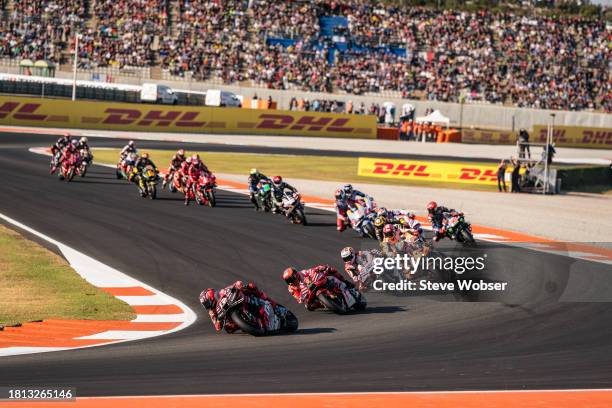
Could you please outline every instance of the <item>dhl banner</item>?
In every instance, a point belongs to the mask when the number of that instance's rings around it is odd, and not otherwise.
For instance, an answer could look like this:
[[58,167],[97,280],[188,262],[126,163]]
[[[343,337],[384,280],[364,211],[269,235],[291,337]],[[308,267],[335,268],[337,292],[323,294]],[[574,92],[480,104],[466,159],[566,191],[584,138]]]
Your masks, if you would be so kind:
[[349,115],[319,112],[268,111],[233,108],[228,108],[116,103],[16,97],[12,96],[0,96],[0,124],[11,125],[109,130],[237,134],[259,134],[297,136],[341,137],[354,138],[376,138],[376,118],[370,115]]
[[[568,126],[555,126],[553,130],[553,141],[556,146],[575,147],[588,147],[595,148],[612,149],[612,129]],[[530,142],[539,143],[545,143],[547,139],[547,126],[543,125],[535,125],[530,138]]]
[[462,142],[465,143],[492,144],[515,144],[517,139],[517,134],[510,131],[481,130],[470,130],[464,129],[462,133]]
[[358,161],[358,176],[413,180],[432,181],[458,183],[480,184],[487,185],[495,185],[497,181],[497,165],[486,165],[467,163],[459,163],[413,160],[380,159],[376,158],[366,158],[360,157]]
[[[612,129],[568,126],[554,126],[553,139],[556,146],[563,147],[584,147],[608,149],[612,148]],[[479,130],[464,130],[462,136],[462,142],[467,143],[500,144],[515,144],[517,141],[517,133],[509,131]],[[546,143],[547,125],[535,125],[532,132],[530,132],[530,143]]]

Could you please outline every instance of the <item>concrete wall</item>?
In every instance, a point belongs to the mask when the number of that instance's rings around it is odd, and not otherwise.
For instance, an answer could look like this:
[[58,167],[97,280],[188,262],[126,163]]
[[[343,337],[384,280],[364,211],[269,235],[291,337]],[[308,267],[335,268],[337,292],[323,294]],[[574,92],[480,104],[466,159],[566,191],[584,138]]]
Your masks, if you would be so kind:
[[[486,104],[464,104],[462,123],[460,119],[461,113],[461,105],[456,103],[410,100],[375,95],[359,96],[344,94],[332,94],[295,91],[271,90],[263,88],[237,86],[206,83],[186,80],[180,81],[167,81],[161,80],[156,82],[165,84],[175,89],[183,89],[197,91],[204,91],[210,88],[227,90],[242,95],[247,98],[252,98],[256,93],[259,98],[266,98],[270,95],[277,102],[280,109],[287,109],[292,96],[310,99],[334,99],[347,101],[352,100],[357,107],[363,100],[367,108],[373,101],[381,104],[387,101],[394,102],[399,110],[404,103],[409,102],[415,106],[417,116],[423,115],[428,108],[439,109],[442,113],[450,118],[452,126],[459,126],[460,122],[466,127],[505,130],[517,130],[521,128],[531,129],[535,125],[544,125],[550,122],[550,113],[556,114],[555,125],[595,127],[612,129],[612,114],[589,112],[556,111],[518,108]],[[138,84],[148,81],[133,77],[116,77],[115,82]],[[62,78],[71,78],[71,73],[57,71],[56,76]],[[88,73],[79,73],[79,79],[90,80],[92,75]],[[12,71],[7,67],[1,67],[3,72]]]

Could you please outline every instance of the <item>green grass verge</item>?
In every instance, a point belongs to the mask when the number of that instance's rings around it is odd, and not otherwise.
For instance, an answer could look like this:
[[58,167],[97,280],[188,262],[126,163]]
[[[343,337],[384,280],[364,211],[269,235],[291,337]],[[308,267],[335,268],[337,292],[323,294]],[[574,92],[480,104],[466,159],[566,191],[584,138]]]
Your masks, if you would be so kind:
[[136,317],[130,306],[105,292],[89,284],[74,271],[63,258],[7,228],[0,224],[0,325],[10,325],[44,319],[130,320]]
[[[278,174],[288,178],[302,178],[306,179],[358,183],[356,182],[391,185],[418,186],[425,187],[495,191],[497,186],[479,185],[411,180],[400,180],[358,176],[357,173],[358,161],[356,157],[313,156],[303,155],[263,154],[214,152],[198,151],[203,160],[213,172],[244,175],[245,181],[250,169],[255,167],[270,177]],[[94,149],[95,162],[111,164],[116,164],[120,149]],[[161,168],[166,168],[175,151],[157,150],[147,150],[154,162]],[[491,164],[489,163],[474,163],[478,164]],[[191,155],[195,152],[187,152]]]

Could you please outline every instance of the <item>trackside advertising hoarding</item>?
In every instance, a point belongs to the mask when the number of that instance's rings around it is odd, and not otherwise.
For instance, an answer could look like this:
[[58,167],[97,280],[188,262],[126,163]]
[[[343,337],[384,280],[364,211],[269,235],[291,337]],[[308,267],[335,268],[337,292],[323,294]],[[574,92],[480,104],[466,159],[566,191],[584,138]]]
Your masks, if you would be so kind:
[[163,132],[237,134],[247,134],[363,138],[376,138],[376,121],[373,115],[349,115],[319,112],[301,112],[270,110],[184,106],[173,106],[83,101],[75,101],[7,96],[0,96],[0,124],[5,125],[134,131]]
[[[553,133],[553,141],[557,146],[574,147],[586,147],[608,149],[612,149],[612,129],[579,127],[573,126],[555,126]],[[546,143],[547,127],[544,125],[535,125],[530,141],[536,143]]]
[[454,163],[430,161],[412,160],[402,160],[371,158],[366,158],[360,157],[358,161],[358,176],[385,178],[411,180],[415,180],[492,185],[496,185],[497,179],[497,165],[485,165],[469,163]]
[[[612,149],[612,129],[580,127],[576,126],[554,126],[553,139],[556,145],[560,147],[580,147],[606,149]],[[509,131],[481,130],[464,130],[462,136],[462,143],[497,144],[515,144],[517,141],[517,133]],[[530,135],[530,143],[545,143],[547,132],[547,125],[536,125]]]

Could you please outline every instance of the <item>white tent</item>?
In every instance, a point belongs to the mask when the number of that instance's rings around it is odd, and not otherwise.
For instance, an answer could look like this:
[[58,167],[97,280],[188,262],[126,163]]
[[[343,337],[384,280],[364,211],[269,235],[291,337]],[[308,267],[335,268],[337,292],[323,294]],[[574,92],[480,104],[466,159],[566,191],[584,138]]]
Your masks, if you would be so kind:
[[415,122],[430,122],[436,124],[443,124],[447,126],[450,124],[450,119],[442,114],[439,110],[436,110],[426,116],[417,117]]

